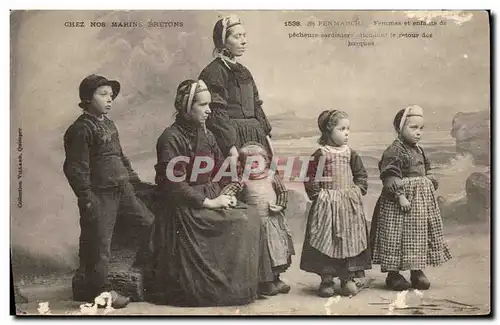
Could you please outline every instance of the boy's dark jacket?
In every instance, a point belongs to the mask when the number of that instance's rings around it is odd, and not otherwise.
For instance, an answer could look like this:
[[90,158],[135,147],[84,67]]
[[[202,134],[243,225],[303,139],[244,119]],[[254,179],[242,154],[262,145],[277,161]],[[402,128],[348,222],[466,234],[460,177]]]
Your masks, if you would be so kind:
[[115,187],[122,185],[126,181],[130,181],[134,183],[140,182],[138,175],[134,172],[129,161],[124,155],[119,139],[118,131],[113,121],[106,117],[102,120],[99,120],[95,117],[89,114],[84,113],[68,128],[64,136],[64,145],[66,157],[63,167],[64,173],[68,181],[79,201],[84,204],[91,202],[92,194],[92,189]]

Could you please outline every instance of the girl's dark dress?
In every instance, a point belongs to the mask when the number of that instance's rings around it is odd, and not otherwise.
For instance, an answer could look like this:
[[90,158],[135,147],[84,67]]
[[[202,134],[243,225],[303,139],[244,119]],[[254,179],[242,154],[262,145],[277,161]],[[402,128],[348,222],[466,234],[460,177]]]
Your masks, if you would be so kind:
[[212,131],[216,138],[220,148],[224,155],[228,154],[230,148],[234,146],[238,149],[242,147],[247,141],[255,141],[269,149],[266,136],[271,134],[271,126],[266,116],[261,107],[262,103],[260,99],[255,82],[249,70],[241,64],[228,61],[218,57],[211,62],[201,73],[199,78],[205,82],[211,93],[212,97],[212,103],[211,105],[212,113],[207,122],[207,127]]
[[[215,199],[220,193],[219,183],[212,182],[215,173],[204,173],[194,181],[190,181],[193,160],[197,156],[208,156],[219,162],[223,158],[214,137],[210,132],[205,133],[202,128],[194,128],[181,118],[177,118],[176,122],[165,130],[158,140],[157,147],[156,183],[158,184],[159,213],[156,225],[156,258],[155,276],[156,300],[162,303],[184,306],[206,306],[237,305],[250,303],[257,297],[260,219],[249,210],[240,209],[218,210],[211,210],[201,207],[205,198]],[[179,182],[169,181],[166,176],[167,163],[177,156],[189,156],[190,163],[177,163],[173,171],[174,176],[186,176],[187,181]]]

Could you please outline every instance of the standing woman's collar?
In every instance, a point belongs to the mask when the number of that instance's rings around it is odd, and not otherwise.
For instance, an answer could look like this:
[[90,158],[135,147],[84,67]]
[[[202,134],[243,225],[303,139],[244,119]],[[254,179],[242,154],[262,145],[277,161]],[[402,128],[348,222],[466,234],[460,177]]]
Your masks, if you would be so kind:
[[220,53],[216,56],[221,59],[222,63],[230,70],[234,69],[231,66],[231,65],[236,66],[237,64],[237,63],[236,59],[232,59],[225,55],[221,53]]

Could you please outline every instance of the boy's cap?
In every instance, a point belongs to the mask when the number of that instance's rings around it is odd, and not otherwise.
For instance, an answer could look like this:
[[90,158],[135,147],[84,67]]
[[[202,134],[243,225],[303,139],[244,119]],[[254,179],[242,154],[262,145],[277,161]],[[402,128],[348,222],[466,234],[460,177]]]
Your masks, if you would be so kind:
[[121,87],[119,82],[115,80],[109,80],[105,77],[94,74],[92,74],[83,79],[79,87],[79,97],[82,102],[86,100],[91,100],[96,89],[102,86],[107,85],[111,87],[113,92],[112,99],[114,100],[120,92]]

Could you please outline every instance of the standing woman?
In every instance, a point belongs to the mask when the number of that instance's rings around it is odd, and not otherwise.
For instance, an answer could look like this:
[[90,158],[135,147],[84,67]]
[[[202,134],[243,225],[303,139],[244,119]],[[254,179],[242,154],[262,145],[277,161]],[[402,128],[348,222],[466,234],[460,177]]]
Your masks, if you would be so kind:
[[245,142],[252,141],[257,142],[264,146],[272,157],[273,153],[270,142],[271,126],[261,106],[262,102],[259,97],[256,85],[251,73],[246,67],[235,60],[242,56],[246,48],[247,41],[246,32],[239,19],[235,16],[229,16],[219,20],[215,25],[213,32],[213,40],[215,45],[214,54],[216,58],[202,70],[199,78],[205,82],[213,96],[211,106],[212,114],[207,121],[207,127],[212,131],[216,138],[223,155],[237,157],[238,151]]
[[209,107],[211,96],[203,81],[186,80],[179,85],[175,101],[177,114],[175,122],[164,130],[157,143],[156,181],[158,192],[158,215],[155,227],[155,247],[156,261],[154,266],[155,280],[154,287],[156,302],[180,306],[207,306],[238,305],[250,303],[256,298],[258,282],[258,254],[260,230],[260,219],[249,210],[227,209],[233,205],[229,196],[220,194],[220,185],[213,181],[218,168],[202,168],[200,161],[215,161],[214,165],[219,166],[223,157],[211,132],[205,129],[205,121],[211,112]]

